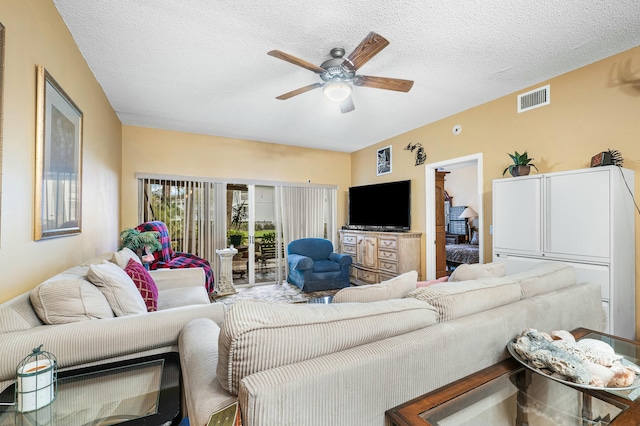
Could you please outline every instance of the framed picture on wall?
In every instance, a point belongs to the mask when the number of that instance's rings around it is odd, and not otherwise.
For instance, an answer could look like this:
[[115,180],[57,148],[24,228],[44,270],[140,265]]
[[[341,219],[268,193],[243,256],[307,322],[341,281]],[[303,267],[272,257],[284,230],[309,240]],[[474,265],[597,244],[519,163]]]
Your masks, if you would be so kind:
[[71,235],[81,233],[82,193],[81,189],[82,179],[82,133],[83,113],[42,65],[37,68],[37,109],[35,203],[35,240]]
[[377,150],[377,176],[388,174],[392,172],[392,145],[385,147]]

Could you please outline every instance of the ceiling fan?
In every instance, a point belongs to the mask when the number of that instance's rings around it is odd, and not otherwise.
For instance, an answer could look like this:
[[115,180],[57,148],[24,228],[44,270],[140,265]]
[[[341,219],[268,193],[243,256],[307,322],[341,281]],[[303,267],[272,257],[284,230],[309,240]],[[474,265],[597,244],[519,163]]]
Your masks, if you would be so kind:
[[356,75],[356,71],[388,45],[389,41],[374,32],[370,32],[361,42],[348,57],[343,59],[345,52],[344,48],[335,48],[330,51],[331,59],[327,60],[318,66],[278,50],[268,51],[269,55],[309,70],[319,75],[322,81],[288,92],[277,97],[277,99],[285,100],[317,88],[323,87],[323,92],[328,99],[339,102],[342,113],[347,113],[355,109],[351,95],[352,89],[351,85],[404,92],[408,92],[413,87],[413,81],[391,78]]

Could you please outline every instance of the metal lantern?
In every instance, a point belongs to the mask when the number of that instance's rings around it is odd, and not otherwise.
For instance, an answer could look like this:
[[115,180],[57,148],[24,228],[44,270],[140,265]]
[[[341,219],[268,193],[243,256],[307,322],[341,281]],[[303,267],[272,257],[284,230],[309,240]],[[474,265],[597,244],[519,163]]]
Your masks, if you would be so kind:
[[33,349],[32,353],[23,359],[18,365],[16,369],[15,399],[17,412],[28,412],[37,410],[52,403],[56,396],[57,390],[57,360],[55,356],[49,352],[41,351],[42,345]]

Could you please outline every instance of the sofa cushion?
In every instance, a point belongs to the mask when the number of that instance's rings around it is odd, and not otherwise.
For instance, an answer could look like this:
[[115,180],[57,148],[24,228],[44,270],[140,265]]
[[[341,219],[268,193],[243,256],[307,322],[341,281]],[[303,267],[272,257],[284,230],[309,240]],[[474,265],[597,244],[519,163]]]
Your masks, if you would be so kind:
[[124,316],[143,313],[147,313],[147,308],[141,296],[132,280],[123,269],[111,262],[105,261],[105,263],[89,266],[88,279],[103,293],[116,316]]
[[24,331],[42,324],[42,322],[36,314],[29,299],[31,293],[27,292],[20,295],[0,305],[0,334],[18,331]]
[[543,262],[526,271],[510,275],[509,278],[520,284],[522,298],[532,297],[541,294],[546,293],[570,286],[577,283],[575,270],[572,266],[558,262]]
[[341,265],[336,262],[328,260],[315,260],[313,266],[313,272],[316,273],[328,272],[339,271],[341,270]]
[[118,251],[113,253],[111,261],[116,264],[123,269],[127,267],[129,260],[133,260],[139,264],[142,265],[141,261],[137,254],[132,250],[126,247]]
[[381,300],[396,299],[404,298],[409,293],[415,289],[418,275],[416,271],[411,271],[377,284],[349,287],[342,289],[335,294],[332,303],[357,302],[372,302]]
[[239,301],[232,306],[225,317],[219,339],[219,356],[217,368],[217,376],[221,386],[233,394],[237,394],[239,385],[243,377],[257,372],[314,358],[423,328],[435,324],[437,313],[433,307],[421,301],[408,299],[396,299],[369,303],[347,304],[276,304],[253,300]]
[[520,285],[507,277],[502,278],[484,278],[472,281],[452,282],[446,282],[416,289],[407,295],[407,297],[425,301],[435,307],[440,313],[439,322],[443,322],[501,306],[520,300]]
[[450,276],[449,281],[455,282],[456,281],[460,281],[475,280],[480,278],[503,277],[506,273],[506,262],[493,262],[495,263],[477,264],[462,264],[458,266]]
[[124,270],[131,278],[142,297],[148,312],[155,312],[158,308],[158,289],[153,279],[149,273],[141,263],[137,262],[133,259],[129,259],[128,263]]
[[191,286],[187,287],[178,287],[159,290],[157,310],[163,310],[192,305],[207,304],[211,303],[205,287],[203,286]]
[[30,292],[30,299],[33,309],[44,324],[62,324],[95,319],[112,318],[114,314],[107,300],[100,290],[88,281],[79,277],[67,276],[63,273],[40,284]]

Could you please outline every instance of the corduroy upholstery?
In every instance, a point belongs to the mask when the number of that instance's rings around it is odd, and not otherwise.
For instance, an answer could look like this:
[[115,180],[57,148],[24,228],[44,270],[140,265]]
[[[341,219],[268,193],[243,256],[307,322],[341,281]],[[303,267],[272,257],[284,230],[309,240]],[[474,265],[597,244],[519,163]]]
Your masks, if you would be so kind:
[[[379,326],[342,327],[329,321],[312,330],[296,324],[312,320],[306,317],[291,317],[289,310],[296,306],[274,305],[262,310],[264,303],[254,302],[235,312],[233,307],[228,313],[235,325],[223,323],[223,330],[217,343],[209,335],[210,326],[181,339],[181,351],[197,352],[201,355],[181,358],[184,373],[188,382],[195,386],[191,398],[210,412],[199,413],[197,419],[208,419],[209,414],[228,405],[230,393],[219,383],[212,385],[211,361],[218,358],[218,367],[225,372],[234,358],[242,372],[230,381],[238,381],[238,395],[244,426],[270,426],[293,425],[317,426],[334,425],[365,426],[385,424],[384,415],[386,410],[493,364],[509,356],[506,347],[507,342],[528,327],[548,331],[584,327],[600,330],[604,329],[599,283],[570,284],[558,290],[552,274],[539,270],[522,278],[524,282],[538,274],[551,285],[552,290],[532,297],[521,297],[520,282],[511,278],[488,279],[475,283],[445,283],[452,285],[468,286],[476,298],[484,300],[482,309],[474,310],[464,307],[474,302],[453,290],[451,295],[448,320],[414,330],[369,339]],[[347,309],[360,305],[378,306],[384,302],[314,305],[312,314],[330,319],[339,305]],[[509,299],[490,303],[500,289],[505,290]],[[225,327],[233,328],[236,343],[223,336]],[[559,270],[554,279],[566,280],[565,272]],[[222,374],[222,380],[229,381],[229,374]],[[228,346],[229,355],[225,355],[223,346]],[[278,308],[284,308],[279,319]],[[333,347],[338,338],[342,344]],[[298,312],[312,313],[306,308]]]
[[213,271],[210,264],[207,260],[190,253],[180,252],[175,252],[172,248],[171,241],[166,224],[160,221],[149,221],[138,225],[137,229],[142,232],[149,231],[159,232],[159,240],[162,246],[161,250],[152,253],[155,260],[149,264],[150,270],[164,269],[201,268],[205,271],[207,293],[214,292],[214,278]]
[[[275,304],[252,300],[240,301],[233,305],[226,316],[219,339],[217,377],[223,388],[236,395],[243,377],[262,370],[298,362],[411,331],[431,325],[436,323],[437,311],[428,304],[406,298],[369,303],[320,305],[316,304]],[[355,339],[353,330],[358,330]]]
[[[92,364],[101,364],[129,358],[137,358],[151,354],[178,350],[178,336],[183,327],[192,320],[198,318],[209,318],[219,323],[223,322],[225,307],[220,303],[210,303],[204,284],[205,278],[202,268],[149,271],[158,288],[159,303],[157,312],[146,312],[135,315],[97,319],[79,318],[76,322],[52,325],[44,324],[36,314],[30,300],[31,292],[26,292],[0,305],[0,345],[2,349],[0,359],[0,391],[13,383],[17,364],[36,347],[42,344],[43,349],[54,354],[57,358],[60,368],[76,368]],[[89,266],[81,266],[71,268],[50,279],[50,281],[75,279],[89,285],[94,285],[86,281]],[[105,259],[113,259],[110,253],[86,262],[87,265],[102,265]]]
[[417,271],[410,271],[382,282],[378,284],[374,284],[357,286],[353,286],[342,289],[335,294],[332,301],[334,303],[357,302],[362,303],[383,300],[403,298],[412,291],[416,289],[418,275]]

